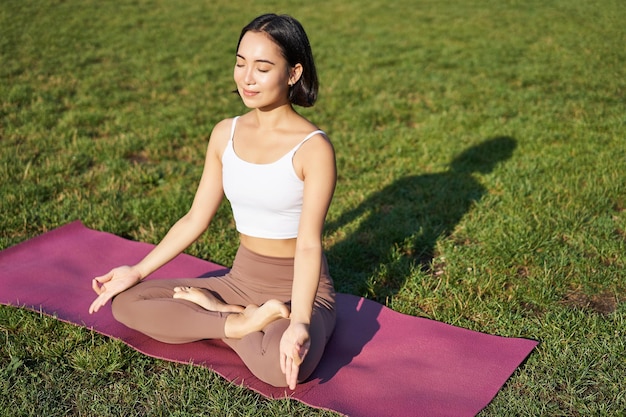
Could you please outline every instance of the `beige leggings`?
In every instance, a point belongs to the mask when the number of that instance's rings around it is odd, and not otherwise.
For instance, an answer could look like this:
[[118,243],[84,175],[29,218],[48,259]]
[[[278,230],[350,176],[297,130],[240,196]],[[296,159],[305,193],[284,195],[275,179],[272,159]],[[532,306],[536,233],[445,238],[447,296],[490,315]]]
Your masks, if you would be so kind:
[[[229,313],[211,312],[189,301],[173,298],[173,287],[188,286],[206,289],[227,304],[246,306],[250,304],[261,305],[271,298],[290,304],[293,276],[293,258],[275,258],[259,255],[240,246],[230,272],[219,277],[165,280],[148,280],[140,283],[115,297],[112,304],[113,315],[118,321],[159,341],[176,344],[205,339],[221,339],[235,351],[254,375],[261,380],[274,386],[286,386],[285,376],[280,369],[279,356],[279,345],[282,335],[290,323],[288,319],[280,319],[269,324],[263,331],[250,334],[241,339],[226,339],[224,333],[225,320]],[[310,326],[311,347],[299,371],[299,382],[307,379],[320,361],[326,344],[334,329],[336,317],[334,308],[335,294],[325,257],[323,258],[321,276]]]

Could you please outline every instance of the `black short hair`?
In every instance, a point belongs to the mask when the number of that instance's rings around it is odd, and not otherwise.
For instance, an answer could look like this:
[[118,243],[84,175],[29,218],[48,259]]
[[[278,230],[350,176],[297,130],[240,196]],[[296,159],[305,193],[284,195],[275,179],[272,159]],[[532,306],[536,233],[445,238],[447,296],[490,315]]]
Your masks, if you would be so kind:
[[280,47],[282,54],[292,68],[299,63],[303,69],[300,79],[290,88],[289,99],[291,103],[304,107],[312,107],[317,99],[318,89],[318,80],[312,52],[309,40],[301,24],[294,18],[288,15],[265,14],[256,18],[243,28],[237,46],[237,50],[244,35],[249,31],[265,33]]

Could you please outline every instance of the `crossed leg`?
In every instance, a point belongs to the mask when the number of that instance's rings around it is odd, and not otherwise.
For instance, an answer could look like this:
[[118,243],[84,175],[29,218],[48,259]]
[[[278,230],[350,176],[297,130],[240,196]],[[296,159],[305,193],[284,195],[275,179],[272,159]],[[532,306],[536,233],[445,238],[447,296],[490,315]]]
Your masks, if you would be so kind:
[[174,293],[173,298],[178,299],[184,299],[200,306],[207,310],[211,311],[229,313],[240,313],[244,311],[244,307],[239,305],[227,304],[217,298],[207,290],[195,287],[179,286],[173,289]]
[[173,298],[182,299],[192,302],[207,310],[226,313],[232,313],[226,319],[224,329],[225,337],[233,339],[240,339],[251,333],[263,330],[266,326],[274,321],[282,318],[285,319],[289,317],[290,312],[286,304],[275,299],[271,299],[259,306],[252,304],[245,307],[238,305],[228,304],[223,302],[214,296],[208,291],[203,289],[192,287],[175,287]]

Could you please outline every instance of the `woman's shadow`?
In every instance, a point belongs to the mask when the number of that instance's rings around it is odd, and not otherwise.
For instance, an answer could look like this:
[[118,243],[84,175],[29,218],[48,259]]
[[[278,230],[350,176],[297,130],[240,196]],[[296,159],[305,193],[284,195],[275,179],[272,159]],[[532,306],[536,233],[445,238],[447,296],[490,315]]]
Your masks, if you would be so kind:
[[[335,241],[326,252],[336,288],[340,293],[337,297],[337,322],[334,334],[327,347],[324,359],[312,377],[325,382],[333,378],[340,369],[354,361],[379,330],[380,326],[378,318],[384,306],[371,300],[384,304],[387,298],[397,293],[404,284],[410,271],[416,267],[426,269],[432,264],[436,242],[440,238],[450,235],[460,220],[487,191],[472,174],[491,172],[497,164],[510,158],[516,146],[516,141],[509,137],[497,137],[485,141],[464,151],[453,160],[446,171],[436,174],[414,175],[401,178],[380,191],[371,195],[356,208],[344,213],[337,219],[327,223],[327,236]],[[347,237],[339,239],[337,235],[341,230],[350,229],[355,224],[359,225]],[[358,294],[370,300],[361,299],[349,294]]]
[[[357,207],[327,224],[326,233],[332,239],[338,240],[326,251],[338,291],[361,295],[383,303],[403,286],[411,268],[429,269],[432,263],[437,240],[449,236],[461,219],[487,191],[472,174],[491,172],[497,164],[510,158],[516,147],[516,140],[510,137],[495,137],[469,148],[453,159],[448,169],[440,173],[408,176],[399,179],[383,189],[371,195]],[[359,225],[350,235],[340,240],[335,235],[338,230],[349,228],[355,222]]]

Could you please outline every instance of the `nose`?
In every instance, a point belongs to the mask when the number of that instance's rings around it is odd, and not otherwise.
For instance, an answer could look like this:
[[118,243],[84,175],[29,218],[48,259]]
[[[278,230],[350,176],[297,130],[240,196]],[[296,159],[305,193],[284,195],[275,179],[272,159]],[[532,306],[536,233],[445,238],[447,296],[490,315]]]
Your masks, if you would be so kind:
[[244,83],[248,85],[252,85],[255,84],[255,80],[254,80],[252,68],[246,68],[244,78]]

